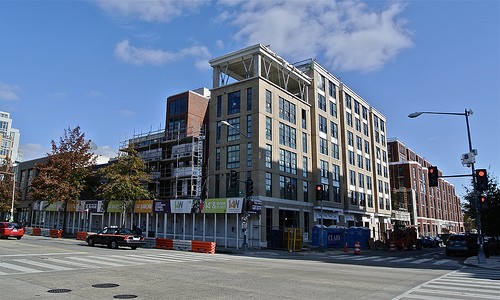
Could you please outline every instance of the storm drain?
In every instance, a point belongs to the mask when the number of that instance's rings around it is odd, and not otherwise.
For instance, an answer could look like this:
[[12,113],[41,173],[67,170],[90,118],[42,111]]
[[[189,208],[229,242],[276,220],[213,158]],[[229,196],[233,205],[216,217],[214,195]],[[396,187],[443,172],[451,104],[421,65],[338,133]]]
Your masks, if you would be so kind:
[[69,289],[52,289],[47,291],[49,293],[67,293],[72,291]]
[[123,294],[121,295],[117,295],[113,296],[113,298],[118,299],[131,299],[139,297],[136,295],[127,294]]
[[110,283],[104,283],[102,284],[93,284],[92,287],[97,288],[111,288],[120,286],[118,284]]

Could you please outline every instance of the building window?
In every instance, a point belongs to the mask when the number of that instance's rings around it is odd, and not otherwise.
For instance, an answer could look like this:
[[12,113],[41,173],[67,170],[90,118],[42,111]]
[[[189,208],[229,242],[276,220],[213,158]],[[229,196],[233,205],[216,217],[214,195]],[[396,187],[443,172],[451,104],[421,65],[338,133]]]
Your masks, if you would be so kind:
[[332,121],[330,123],[331,137],[335,139],[338,139],[338,127],[337,123],[336,123]]
[[226,168],[228,169],[239,168],[240,166],[240,145],[234,145],[230,146],[227,146],[227,164]]
[[352,170],[349,170],[349,174],[350,184],[352,186],[356,186],[356,172]]
[[215,188],[214,194],[215,192],[215,197],[218,198],[220,197],[220,176],[221,175],[217,174],[215,176],[215,185],[214,190]]
[[346,112],[346,121],[347,125],[351,127],[353,126],[352,115],[350,112]]
[[266,164],[265,162],[266,168],[272,169],[272,145],[266,144]]
[[228,94],[228,107],[227,114],[229,115],[233,114],[240,113],[240,91],[236,91]]
[[320,94],[318,94],[318,108],[324,111],[326,111],[326,101],[325,96],[324,96]]
[[221,113],[222,101],[222,95],[218,95],[217,98],[217,105],[216,103],[217,109],[216,107],[217,111],[217,117],[221,117]]
[[367,123],[363,123],[363,132],[365,136],[369,136],[369,132]]
[[379,209],[384,209],[384,201],[383,197],[379,197]]
[[304,202],[308,202],[308,183],[307,181],[303,181],[303,196]]
[[358,132],[361,132],[361,123],[360,119],[356,117],[355,120],[355,127]]
[[325,91],[325,77],[322,75],[318,74],[319,78],[318,76],[318,86],[317,84],[319,90]]
[[334,102],[330,101],[330,115],[334,117],[337,117],[337,104]]
[[363,167],[363,158],[361,154],[359,154],[357,155],[358,163],[358,167],[362,169]]
[[354,109],[355,113],[359,115],[360,113],[360,103],[356,100],[354,100]]
[[272,174],[268,172],[266,172],[265,184],[266,194],[267,197],[272,197]]
[[279,125],[279,141],[281,145],[287,146],[291,148],[296,149],[296,129],[280,122]]
[[319,138],[320,153],[326,155],[328,155],[328,144],[327,140],[323,138]]
[[295,200],[297,199],[297,179],[284,176],[280,176],[280,198],[284,199]]
[[248,111],[252,110],[252,97],[253,91],[252,93],[252,88],[250,87],[251,88],[247,88],[247,111]]
[[272,139],[272,121],[270,117],[266,117],[266,139],[271,141]]
[[345,94],[345,99],[346,105],[346,109],[352,109],[351,103],[352,99],[351,96],[346,93]]
[[320,160],[320,176],[322,181],[327,181],[328,179],[328,174],[329,170],[328,163],[327,161]]
[[308,151],[307,134],[308,133],[302,133],[302,151],[305,153],[309,152]]
[[348,150],[348,156],[349,162],[351,165],[355,165],[355,159],[354,152],[350,150]]
[[279,100],[279,117],[291,123],[295,124],[296,122],[296,109],[295,105],[284,99],[280,97]]
[[216,151],[215,156],[216,156],[215,161],[215,170],[220,170],[221,162],[221,156],[220,158],[221,153],[220,152],[220,148],[218,147],[216,147]]
[[338,144],[334,143],[332,143],[332,157],[336,159],[339,159],[339,148]]
[[220,143],[221,135],[221,131],[222,125],[220,121],[219,120],[216,124],[216,142],[217,144]]
[[292,174],[297,174],[297,160],[296,153],[291,152],[286,150],[280,149],[279,151],[280,155],[279,164],[279,169],[280,171]]
[[247,115],[247,136],[249,139],[252,135],[252,117],[251,115]]
[[369,158],[365,158],[365,163],[366,169],[367,171],[371,171],[371,159]]
[[362,106],[362,116],[364,120],[367,120],[367,116],[368,112],[367,108],[364,106]]
[[333,202],[337,203],[341,203],[341,196],[340,187],[333,186],[332,189],[333,198]]
[[168,107],[167,112],[168,110],[168,116],[171,116],[178,115],[186,113],[187,109],[187,103],[186,98],[182,98],[178,99],[170,100],[168,103]]
[[319,131],[325,133],[327,133],[327,119],[324,117],[320,115],[318,115]]
[[365,184],[365,178],[363,174],[359,173],[358,174],[358,183],[360,188],[364,188]]
[[371,194],[367,194],[368,206],[369,208],[373,208],[373,196]]
[[348,144],[350,146],[354,146],[354,137],[352,132],[348,131],[347,130]]
[[334,83],[330,82],[329,83],[329,95],[334,98],[336,98],[336,87]]
[[227,126],[227,140],[228,142],[238,140],[240,139],[240,132],[238,131],[240,127],[240,119],[238,118],[233,118],[226,121],[232,126]]
[[358,193],[359,197],[359,205],[364,207],[366,204],[365,195],[366,197],[365,193],[361,192]]
[[266,90],[265,95],[265,100],[266,112],[271,113],[272,113],[272,93],[268,90]]
[[349,192],[349,196],[350,202],[352,205],[358,205],[357,192],[353,190],[350,190]]
[[246,154],[247,167],[251,167],[252,165],[252,144],[253,143],[249,142],[247,144],[247,156]]
[[356,145],[358,150],[362,151],[363,149],[363,147],[362,138],[358,136],[356,136]]
[[332,167],[332,179],[334,184],[332,185],[339,185],[340,183],[340,166],[335,164],[333,164]]
[[302,109],[302,127],[303,129],[307,129],[307,113],[305,109]]
[[364,151],[366,154],[370,154],[370,146],[369,141],[364,141]]
[[303,173],[303,177],[307,178],[308,174],[308,158],[305,156],[303,156],[303,169],[302,167]]

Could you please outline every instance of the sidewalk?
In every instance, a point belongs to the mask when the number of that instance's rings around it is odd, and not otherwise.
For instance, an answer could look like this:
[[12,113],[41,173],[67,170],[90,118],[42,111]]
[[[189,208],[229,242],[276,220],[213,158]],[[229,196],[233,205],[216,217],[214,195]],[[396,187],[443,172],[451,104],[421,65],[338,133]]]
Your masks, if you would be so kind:
[[464,262],[464,264],[476,267],[489,269],[496,270],[500,270],[500,256],[490,256],[490,258],[486,258],[486,262],[484,263],[479,263],[478,261],[478,257],[476,256],[475,256],[467,258]]

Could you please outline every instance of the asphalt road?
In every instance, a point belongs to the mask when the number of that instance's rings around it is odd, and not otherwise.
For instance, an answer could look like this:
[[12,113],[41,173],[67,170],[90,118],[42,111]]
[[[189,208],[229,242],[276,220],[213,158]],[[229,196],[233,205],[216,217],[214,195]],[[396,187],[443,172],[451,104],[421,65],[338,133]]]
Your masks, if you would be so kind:
[[[0,299],[391,299],[395,298],[402,299],[425,283],[448,275],[454,271],[462,268],[463,258],[453,258],[444,263],[438,263],[445,258],[442,249],[437,249],[395,254],[381,251],[366,252],[359,256],[344,252],[291,254],[277,251],[250,251],[240,254],[208,254],[156,249],[141,249],[133,250],[126,248],[114,250],[103,247],[88,247],[83,241],[26,236],[20,240],[0,240]],[[496,299],[496,285],[491,289]]]

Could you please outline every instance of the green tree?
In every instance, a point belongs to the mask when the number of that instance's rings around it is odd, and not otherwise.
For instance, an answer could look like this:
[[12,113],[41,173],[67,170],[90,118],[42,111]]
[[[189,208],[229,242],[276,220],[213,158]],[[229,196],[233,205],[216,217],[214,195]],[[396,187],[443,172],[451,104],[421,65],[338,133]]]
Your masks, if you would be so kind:
[[137,152],[134,148],[133,144],[130,144],[126,150],[119,153],[118,159],[100,170],[104,182],[99,188],[99,195],[108,202],[113,200],[118,201],[122,201],[122,226],[125,226],[126,217],[126,213],[131,210],[134,200],[147,199],[152,199],[152,195],[147,188],[147,184],[150,180],[150,176],[143,160],[139,157]]
[[[18,190],[14,186],[14,169],[11,159],[7,158],[0,161],[0,212],[10,212],[12,205],[12,198],[14,192],[14,201],[19,198],[19,194]],[[14,216],[9,216],[12,218]]]
[[[489,204],[487,209],[480,209],[482,230],[484,235],[489,236],[500,236],[500,190],[497,179],[491,174],[489,174],[488,190],[481,194],[486,197],[486,199]],[[471,203],[475,202],[473,190],[466,188],[465,200],[467,200],[464,206],[464,217],[471,220],[475,223],[476,219],[475,212]],[[481,205],[479,199],[477,204]]]
[[63,137],[61,137],[58,144],[53,140],[51,141],[52,149],[52,153],[48,153],[47,162],[36,165],[37,174],[32,183],[31,195],[33,199],[47,200],[49,203],[62,202],[64,211],[63,218],[63,232],[65,232],[68,203],[75,203],[80,197],[81,192],[85,189],[88,179],[97,158],[92,151],[91,141],[85,139],[85,134],[80,132],[80,127],[65,129]]

